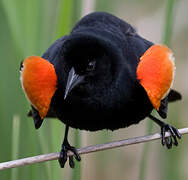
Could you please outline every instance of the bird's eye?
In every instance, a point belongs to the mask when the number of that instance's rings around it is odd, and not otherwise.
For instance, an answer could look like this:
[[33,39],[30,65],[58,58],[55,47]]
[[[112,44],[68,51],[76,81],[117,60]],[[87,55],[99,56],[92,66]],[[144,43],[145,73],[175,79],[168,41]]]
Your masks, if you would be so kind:
[[92,61],[88,63],[86,70],[89,71],[93,71],[95,68],[96,62],[94,61]]

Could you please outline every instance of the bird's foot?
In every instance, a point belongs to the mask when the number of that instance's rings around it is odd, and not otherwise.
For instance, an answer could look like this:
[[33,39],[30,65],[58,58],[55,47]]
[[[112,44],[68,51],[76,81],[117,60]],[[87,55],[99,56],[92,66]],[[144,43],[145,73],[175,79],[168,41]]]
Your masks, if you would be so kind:
[[[177,129],[174,127],[170,125],[163,122],[163,124],[161,124],[161,128],[162,142],[161,140],[163,147],[165,144],[167,148],[170,149],[172,148],[172,145],[178,146],[178,143],[177,138],[180,139],[181,139],[181,135],[178,130],[179,129]],[[165,132],[169,132],[170,134],[170,136],[169,137],[165,137]]]
[[[69,151],[73,152],[74,156],[77,161],[81,161],[81,158],[78,153],[76,148],[72,146],[69,146],[71,145],[67,142],[65,142],[62,144],[62,148],[60,152],[59,158],[58,160],[61,167],[62,168],[64,168],[66,162],[68,158],[67,153]],[[74,169],[75,165],[74,161],[73,156],[69,156],[69,164],[72,169],[73,167]]]

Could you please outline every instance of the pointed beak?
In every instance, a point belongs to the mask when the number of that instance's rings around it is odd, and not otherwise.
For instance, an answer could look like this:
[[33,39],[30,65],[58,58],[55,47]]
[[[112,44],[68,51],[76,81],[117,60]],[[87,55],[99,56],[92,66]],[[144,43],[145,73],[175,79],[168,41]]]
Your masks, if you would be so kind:
[[64,97],[65,100],[67,96],[74,87],[82,82],[83,82],[84,78],[84,76],[79,76],[81,75],[76,74],[74,68],[72,67],[69,73],[66,86]]

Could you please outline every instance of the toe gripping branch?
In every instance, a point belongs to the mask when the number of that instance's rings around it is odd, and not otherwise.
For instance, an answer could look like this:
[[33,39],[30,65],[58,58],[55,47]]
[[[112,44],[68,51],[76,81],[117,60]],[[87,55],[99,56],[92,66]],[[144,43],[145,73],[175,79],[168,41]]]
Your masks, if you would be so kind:
[[[78,153],[75,147],[71,146],[68,141],[67,139],[69,127],[67,125],[66,127],[64,141],[63,141],[60,153],[59,158],[58,160],[61,168],[64,168],[66,162],[68,158],[67,153],[69,151],[73,152],[74,156],[77,161],[81,161],[81,158]],[[69,156],[69,164],[72,169],[73,167],[74,169],[75,165],[74,161],[73,156]]]
[[[151,115],[149,115],[149,118],[153,120],[155,122],[161,127],[161,131],[162,141],[161,140],[163,147],[165,144],[167,148],[170,149],[172,148],[172,145],[178,146],[178,143],[177,138],[180,139],[181,139],[181,135],[178,130],[179,129],[177,129],[174,127],[161,121],[155,117]],[[169,132],[170,134],[170,136],[169,137],[165,137],[165,132]]]

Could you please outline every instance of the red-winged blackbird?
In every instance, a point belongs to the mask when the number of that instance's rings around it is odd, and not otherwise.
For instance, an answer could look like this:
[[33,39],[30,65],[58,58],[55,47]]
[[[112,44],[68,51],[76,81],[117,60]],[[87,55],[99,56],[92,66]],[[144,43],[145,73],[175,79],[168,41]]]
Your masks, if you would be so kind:
[[[166,46],[160,45],[156,45],[138,35],[134,28],[129,24],[122,20],[110,14],[102,12],[98,12],[87,15],[78,22],[72,30],[70,34],[59,39],[44,53],[42,57],[32,56],[25,59],[21,66],[21,80],[23,88],[27,98],[31,104],[33,117],[36,130],[40,127],[45,117],[56,117],[66,124],[65,136],[59,158],[59,162],[62,168],[67,160],[67,151],[69,150],[73,152],[77,160],[80,161],[80,157],[75,148],[70,145],[67,139],[69,127],[93,131],[105,129],[114,130],[136,124],[147,117],[155,121],[161,128],[162,140],[162,144],[170,148],[174,145],[178,145],[177,138],[182,137],[177,129],[163,122],[151,115],[152,110],[156,109],[159,115],[163,118],[167,118],[167,107],[169,102],[181,99],[181,95],[171,88],[174,76],[174,70],[175,68],[172,53]],[[74,167],[73,157],[70,157],[69,162],[70,166]],[[165,138],[165,132],[169,131],[172,136]]]

